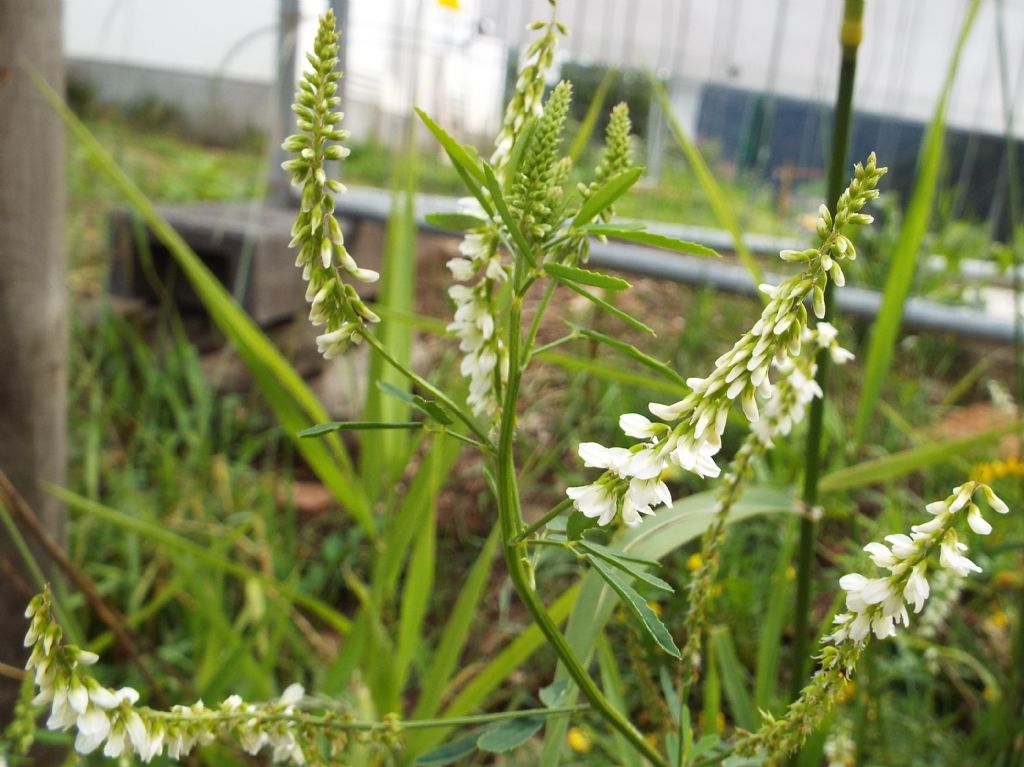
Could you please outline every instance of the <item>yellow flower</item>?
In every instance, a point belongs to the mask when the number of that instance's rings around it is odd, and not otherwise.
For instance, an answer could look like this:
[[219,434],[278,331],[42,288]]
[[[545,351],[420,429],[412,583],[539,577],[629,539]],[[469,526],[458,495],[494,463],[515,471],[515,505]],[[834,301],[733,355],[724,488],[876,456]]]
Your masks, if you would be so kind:
[[568,744],[573,751],[583,754],[589,752],[592,746],[592,742],[589,733],[579,727],[574,727],[570,728],[567,734],[567,740]]
[[686,568],[692,572],[697,570],[702,566],[703,561],[700,553],[695,552],[686,560]]
[[443,7],[448,8],[452,10],[460,10],[459,0],[438,0],[438,3]]
[[648,601],[647,604],[648,606],[656,616],[660,617],[662,613],[662,606],[658,602],[652,601]]
[[972,472],[972,478],[979,482],[988,484],[997,479],[1012,476],[1024,476],[1024,462],[1012,455],[1009,459],[979,463],[974,466]]

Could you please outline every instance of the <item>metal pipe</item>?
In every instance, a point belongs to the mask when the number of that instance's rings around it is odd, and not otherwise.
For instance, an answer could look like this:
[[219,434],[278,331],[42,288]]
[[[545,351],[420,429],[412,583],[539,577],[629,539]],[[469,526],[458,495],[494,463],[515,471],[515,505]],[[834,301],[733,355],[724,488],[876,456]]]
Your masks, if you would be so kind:
[[[590,264],[597,267],[694,286],[708,286],[723,292],[754,298],[757,293],[748,271],[741,265],[659,250],[634,244],[612,241],[605,243],[594,241],[591,246]],[[921,298],[910,298],[905,305],[903,327],[913,330],[945,333],[1002,344],[1011,344],[1013,340],[1013,324],[974,308],[945,304]],[[350,188],[348,193],[337,198],[337,213],[342,218],[386,221],[390,210],[388,191],[363,188]],[[849,285],[836,292],[837,307],[843,314],[871,321],[875,319],[881,306],[881,294],[873,290]],[[414,204],[419,228],[441,232],[425,222],[426,212],[453,212],[458,208],[455,198],[417,193]],[[651,225],[652,230],[708,244],[721,238],[726,244],[720,251],[728,253],[727,235],[719,232],[717,237],[684,236],[684,233],[712,233],[716,231],[691,227],[674,227]],[[755,252],[774,255],[778,250],[774,245],[787,242],[778,238],[748,236],[747,241]],[[775,284],[784,279],[784,275],[768,274],[765,279]]]
[[291,204],[291,186],[289,177],[281,168],[281,163],[288,159],[287,153],[280,146],[288,133],[293,120],[291,108],[295,83],[296,46],[299,15],[299,0],[279,0],[279,17],[277,41],[277,61],[275,87],[275,110],[273,123],[271,127],[267,174],[269,199],[272,204],[284,206]]

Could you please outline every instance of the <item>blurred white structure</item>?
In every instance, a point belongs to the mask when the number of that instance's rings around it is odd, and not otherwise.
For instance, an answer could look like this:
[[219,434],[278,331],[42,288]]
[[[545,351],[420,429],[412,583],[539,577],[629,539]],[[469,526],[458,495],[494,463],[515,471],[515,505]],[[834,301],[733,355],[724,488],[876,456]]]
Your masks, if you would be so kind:
[[[91,81],[101,99],[122,103],[153,96],[179,107],[196,124],[206,129],[233,132],[247,128],[266,129],[273,108],[272,91],[277,52],[278,0],[177,0],[174,4],[152,0],[64,0],[65,51],[73,74]],[[377,139],[391,143],[399,138],[415,102],[468,139],[491,135],[501,116],[507,56],[506,45],[495,36],[480,34],[476,0],[462,0],[457,11],[432,0],[350,0],[347,35],[348,55],[346,70],[346,125],[359,140]],[[327,8],[327,0],[302,0],[298,38],[303,48],[312,44],[317,16]]]
[[[832,99],[837,76],[839,0],[559,0],[559,15],[573,31],[562,50],[576,61],[648,68],[673,79],[676,104],[685,123],[694,128],[702,89],[712,84],[826,104]],[[79,70],[91,74],[103,97],[125,100],[148,91],[180,103],[188,113],[214,115],[218,123],[248,121],[262,127],[259,110],[271,106],[265,91],[273,78],[278,0],[64,0],[66,53]],[[467,138],[493,135],[500,119],[508,49],[527,40],[526,23],[550,14],[547,0],[460,0],[456,11],[435,0],[350,0],[347,77],[349,126],[357,135],[393,139],[415,101]],[[855,96],[857,109],[915,122],[927,121],[934,107],[968,0],[869,0]],[[948,112],[950,126],[997,135],[1004,130],[996,38],[996,3],[985,1],[965,51]],[[1024,3],[1004,1],[1004,15],[1018,135],[1024,135]],[[310,41],[316,15],[326,7],[326,0],[302,0],[301,41]]]

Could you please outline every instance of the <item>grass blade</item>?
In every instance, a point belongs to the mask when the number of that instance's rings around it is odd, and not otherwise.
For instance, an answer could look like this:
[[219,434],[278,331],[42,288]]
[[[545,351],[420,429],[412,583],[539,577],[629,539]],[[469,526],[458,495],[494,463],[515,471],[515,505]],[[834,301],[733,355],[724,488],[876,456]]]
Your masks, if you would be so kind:
[[853,431],[853,444],[862,444],[885,378],[888,372],[901,324],[903,311],[916,270],[918,255],[927,230],[938,185],[943,156],[946,108],[963,49],[980,5],[980,0],[972,0],[965,16],[947,73],[941,95],[921,146],[917,169],[917,178],[900,233],[892,256],[879,313],[872,327],[871,339],[865,365],[864,381]]
[[244,581],[250,579],[257,581],[265,588],[273,590],[295,604],[307,609],[340,633],[347,634],[352,624],[344,615],[320,600],[250,568],[227,559],[213,552],[209,547],[198,544],[169,530],[163,525],[115,510],[66,490],[51,486],[50,491],[71,508],[132,532],[138,533],[151,542],[185,553],[213,569],[236,577]]
[[710,641],[714,645],[716,659],[724,693],[735,721],[741,727],[748,730],[756,730],[759,720],[748,686],[747,674],[737,655],[731,634],[726,626],[718,626],[711,631]]
[[707,165],[695,143],[686,135],[672,109],[670,100],[663,86],[655,77],[649,77],[652,90],[669,125],[671,131],[697,177],[719,224],[730,233],[736,253],[751,276],[754,285],[758,285],[764,282],[763,273],[755,258],[745,243],[741,227],[724,194]]
[[180,236],[155,209],[143,192],[120,168],[84,125],[33,69],[29,73],[40,92],[84,148],[92,165],[112,183],[170,253],[192,285],[214,323],[232,344],[249,369],[286,433],[318,477],[367,534],[374,536],[375,530],[370,505],[342,443],[336,438],[320,441],[299,440],[296,434],[311,423],[328,421],[328,417],[316,397],[300,376]]
[[421,687],[422,691],[413,715],[415,719],[432,718],[436,713],[444,689],[455,673],[459,659],[469,637],[475,615],[486,586],[500,538],[498,528],[495,527],[463,582],[454,606],[433,654],[427,664]]
[[[597,642],[597,657],[603,690],[610,703],[623,714],[627,713],[626,705],[623,696],[624,687],[620,671],[615,656],[607,639],[603,635]],[[616,753],[617,763],[625,767],[641,767],[642,763],[641,757],[637,752],[619,732],[613,731],[613,737]]]
[[[393,660],[395,685],[393,690],[392,703],[388,710],[402,710],[402,693],[406,685],[411,665],[421,650],[423,642],[423,629],[433,591],[436,561],[436,509],[436,491],[432,496],[427,516],[417,538],[406,570],[401,597],[396,653]],[[438,464],[440,451],[435,449],[430,458],[431,463]]]
[[896,478],[938,463],[962,458],[967,451],[992,445],[999,437],[1014,433],[1024,433],[1024,418],[966,438],[932,443],[840,469],[825,475],[820,482],[820,489],[824,492],[843,491]]
[[[392,312],[405,313],[413,310],[417,262],[417,229],[413,207],[416,159],[414,150],[407,150],[395,173],[382,267],[378,302]],[[362,474],[366,488],[373,499],[380,498],[387,488],[392,487],[408,460],[410,443],[407,433],[393,430],[375,430],[362,437]],[[379,354],[370,354],[364,418],[369,421],[407,422],[410,414],[408,405],[398,398],[385,396],[379,387],[385,385],[396,391],[411,392],[411,382]],[[388,319],[386,315],[374,330],[381,342],[404,368],[411,368],[414,332],[408,325]],[[404,176],[404,191],[400,187],[400,176]]]
[[590,140],[607,97],[608,93],[618,74],[617,69],[609,68],[600,82],[594,94],[578,130],[571,143],[567,154],[574,164],[579,159]]

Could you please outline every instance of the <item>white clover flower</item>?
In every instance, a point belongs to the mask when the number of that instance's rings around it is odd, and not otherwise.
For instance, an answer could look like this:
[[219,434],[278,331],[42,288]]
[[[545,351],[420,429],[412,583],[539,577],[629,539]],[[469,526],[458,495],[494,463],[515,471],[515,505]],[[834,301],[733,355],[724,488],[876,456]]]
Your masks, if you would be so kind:
[[915,614],[921,613],[931,592],[927,577],[927,559],[930,552],[938,546],[940,567],[962,579],[972,572],[981,572],[981,568],[966,556],[967,545],[960,541],[954,526],[959,512],[967,509],[968,524],[975,533],[985,536],[991,532],[991,525],[982,518],[980,508],[971,500],[980,492],[994,510],[999,511],[1008,507],[987,486],[972,481],[956,487],[946,499],[927,504],[926,511],[933,516],[929,522],[913,526],[911,535],[894,534],[884,537],[889,546],[873,541],[864,547],[877,567],[890,571],[888,576],[868,578],[858,573],[843,575],[838,584],[846,593],[846,612],[835,617],[836,629],[824,641],[838,644],[848,640],[857,643],[864,641],[870,632],[880,639],[894,635],[896,625],[909,623],[907,605],[911,605]]

